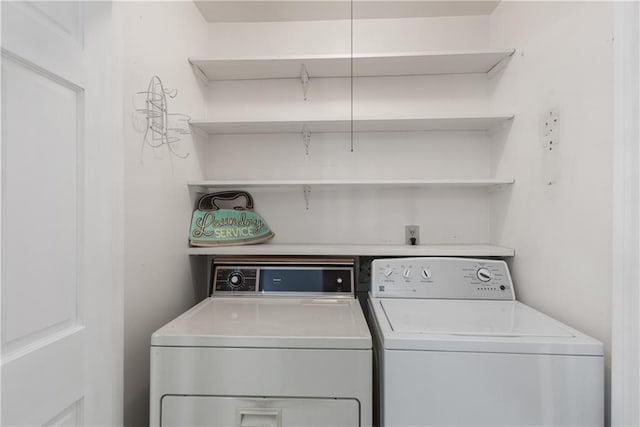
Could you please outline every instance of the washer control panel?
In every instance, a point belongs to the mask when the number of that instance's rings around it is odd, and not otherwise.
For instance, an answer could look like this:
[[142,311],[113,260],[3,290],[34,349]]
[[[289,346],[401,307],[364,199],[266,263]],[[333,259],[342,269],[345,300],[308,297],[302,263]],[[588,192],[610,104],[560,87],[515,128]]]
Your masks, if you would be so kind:
[[498,260],[440,257],[418,257],[416,258],[401,258],[377,259],[372,262],[371,270],[371,293],[373,297],[443,299],[507,300],[516,300],[512,280],[506,262]]

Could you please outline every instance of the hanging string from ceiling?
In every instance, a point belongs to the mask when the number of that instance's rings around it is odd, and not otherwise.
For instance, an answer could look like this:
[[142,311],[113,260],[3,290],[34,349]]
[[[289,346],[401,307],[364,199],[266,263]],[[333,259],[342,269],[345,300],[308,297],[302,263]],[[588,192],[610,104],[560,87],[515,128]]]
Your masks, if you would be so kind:
[[351,0],[350,3],[350,116],[351,122],[350,131],[350,151],[354,153],[354,101],[353,78],[354,80],[353,71],[353,65],[354,61],[353,57],[354,35],[353,26],[354,22],[353,5],[353,0]]

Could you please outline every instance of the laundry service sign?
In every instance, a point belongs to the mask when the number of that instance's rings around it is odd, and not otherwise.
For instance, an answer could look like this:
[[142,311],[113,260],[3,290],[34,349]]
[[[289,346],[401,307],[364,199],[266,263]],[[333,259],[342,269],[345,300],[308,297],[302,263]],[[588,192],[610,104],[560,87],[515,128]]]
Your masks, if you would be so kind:
[[[190,230],[190,242],[192,246],[218,246],[260,243],[271,238],[275,235],[261,216],[253,211],[253,200],[247,192],[222,192],[209,194],[201,198],[197,208],[193,213]],[[220,201],[231,201],[244,196],[246,203],[242,206],[235,206],[231,208],[221,208],[217,206]]]

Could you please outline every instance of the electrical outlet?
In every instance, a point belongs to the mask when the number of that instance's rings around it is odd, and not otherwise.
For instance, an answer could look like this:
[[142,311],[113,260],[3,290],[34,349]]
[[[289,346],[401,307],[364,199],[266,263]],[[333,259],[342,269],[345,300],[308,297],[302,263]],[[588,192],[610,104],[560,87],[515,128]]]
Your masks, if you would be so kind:
[[405,228],[405,244],[410,245],[419,245],[420,241],[419,236],[419,226],[417,225],[406,225]]
[[545,153],[543,160],[544,180],[547,185],[553,185],[557,180],[557,167],[558,169],[557,155],[560,133],[560,119],[558,109],[551,109],[540,114],[540,142]]
[[543,147],[551,149],[559,144],[560,124],[559,109],[551,109],[541,114],[540,119],[540,140]]
[[366,257],[362,256],[358,258],[358,264],[357,285],[356,289],[359,291],[363,290],[368,292],[371,279],[371,265],[372,257]]

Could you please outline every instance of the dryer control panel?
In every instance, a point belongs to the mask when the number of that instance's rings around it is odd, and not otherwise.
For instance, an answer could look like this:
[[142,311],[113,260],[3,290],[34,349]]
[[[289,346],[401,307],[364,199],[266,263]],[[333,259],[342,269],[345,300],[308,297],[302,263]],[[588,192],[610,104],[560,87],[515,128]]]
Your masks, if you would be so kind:
[[440,257],[419,257],[415,258],[401,258],[379,259],[372,261],[371,272],[371,293],[373,297],[383,298],[465,299],[474,300],[515,300],[515,294],[510,274],[506,262],[498,260]]
[[211,294],[218,296],[294,296],[298,297],[307,296],[317,298],[355,298],[354,279],[354,260],[350,258],[335,258],[249,257],[221,257],[213,260],[212,269]]

